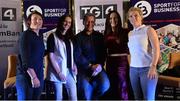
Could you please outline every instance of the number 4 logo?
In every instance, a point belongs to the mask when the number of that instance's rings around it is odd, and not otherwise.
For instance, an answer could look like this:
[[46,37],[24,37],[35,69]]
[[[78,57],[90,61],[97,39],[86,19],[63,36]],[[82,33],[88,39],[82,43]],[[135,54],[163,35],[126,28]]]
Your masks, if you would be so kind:
[[14,8],[2,8],[2,21],[16,21],[16,9]]

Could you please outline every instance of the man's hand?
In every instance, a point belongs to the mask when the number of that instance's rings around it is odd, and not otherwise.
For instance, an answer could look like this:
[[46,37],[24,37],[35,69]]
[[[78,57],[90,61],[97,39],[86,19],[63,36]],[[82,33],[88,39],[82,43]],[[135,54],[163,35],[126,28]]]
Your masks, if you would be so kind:
[[72,73],[75,75],[79,74],[78,73],[77,66],[74,64],[72,68]]
[[94,76],[98,75],[98,72],[99,74],[102,70],[102,66],[99,64],[94,64],[96,65],[92,65],[92,68],[93,72],[92,76]]

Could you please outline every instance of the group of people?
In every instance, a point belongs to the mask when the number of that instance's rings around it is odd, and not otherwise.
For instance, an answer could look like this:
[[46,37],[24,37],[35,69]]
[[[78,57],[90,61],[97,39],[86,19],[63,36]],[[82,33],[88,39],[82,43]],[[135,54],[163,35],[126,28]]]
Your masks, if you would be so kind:
[[[47,42],[47,52],[49,63],[47,73],[47,80],[51,81],[54,88],[55,98],[57,100],[63,100],[63,95],[62,90],[63,84],[66,89],[69,100],[99,100],[103,95],[107,99],[112,99],[129,100],[129,85],[131,84],[134,95],[134,99],[141,100],[139,99],[151,100],[155,100],[155,91],[158,78],[157,75],[156,67],[160,52],[157,34],[153,28],[142,23],[143,17],[141,9],[132,7],[128,12],[128,18],[134,29],[130,32],[122,27],[121,17],[117,11],[110,11],[106,18],[104,34],[94,30],[95,23],[96,19],[94,14],[90,13],[85,14],[83,20],[84,30],[75,35],[72,30],[73,20],[70,15],[64,15],[58,20],[56,31],[49,36]],[[17,69],[16,86],[18,100],[36,99],[40,99],[41,92],[43,89],[43,57],[45,54],[45,50],[42,36],[39,32],[43,23],[42,15],[38,12],[34,11],[27,17],[28,29],[21,34],[20,42],[19,65]],[[129,67],[128,57],[129,53],[131,57]],[[129,80],[129,75],[130,77],[130,83]]]

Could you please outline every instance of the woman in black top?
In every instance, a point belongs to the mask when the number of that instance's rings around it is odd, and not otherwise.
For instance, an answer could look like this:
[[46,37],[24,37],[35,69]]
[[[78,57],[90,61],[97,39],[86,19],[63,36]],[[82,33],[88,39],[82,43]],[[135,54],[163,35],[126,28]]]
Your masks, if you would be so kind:
[[57,25],[56,32],[51,34],[48,38],[47,43],[47,51],[49,59],[49,62],[47,74],[47,80],[51,81],[51,85],[52,84],[54,88],[55,98],[57,100],[62,100],[63,98],[63,83],[65,87],[67,92],[68,92],[68,99],[71,100],[77,100],[76,78],[77,70],[74,60],[73,53],[74,55],[73,48],[73,44],[72,40],[74,36],[74,34],[72,30],[72,26],[73,22],[72,17],[69,15],[64,15],[60,17],[58,22]]
[[22,33],[20,38],[19,57],[19,64],[20,64],[17,69],[16,80],[17,96],[18,100],[22,100],[39,99],[43,88],[43,59],[45,47],[44,48],[43,38],[39,31],[42,26],[43,22],[42,16],[39,12],[35,11],[28,16],[27,21],[28,25],[28,29]]

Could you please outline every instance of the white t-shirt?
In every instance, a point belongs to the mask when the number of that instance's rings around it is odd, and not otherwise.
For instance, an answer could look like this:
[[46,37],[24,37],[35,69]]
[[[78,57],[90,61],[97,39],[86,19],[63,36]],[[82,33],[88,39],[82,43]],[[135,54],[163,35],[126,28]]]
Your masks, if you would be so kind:
[[129,32],[129,40],[128,45],[131,57],[131,61],[130,66],[135,67],[149,67],[151,63],[152,59],[152,53],[151,49],[150,44],[147,33],[148,26],[142,25],[141,26]]

